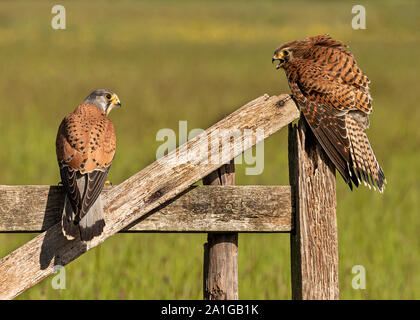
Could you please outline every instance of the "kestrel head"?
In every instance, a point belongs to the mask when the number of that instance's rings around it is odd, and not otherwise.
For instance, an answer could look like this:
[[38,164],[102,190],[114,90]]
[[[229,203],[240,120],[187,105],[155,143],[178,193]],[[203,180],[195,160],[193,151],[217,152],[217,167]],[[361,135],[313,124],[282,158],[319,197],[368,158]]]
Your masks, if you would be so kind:
[[113,108],[117,106],[121,108],[121,103],[117,95],[113,92],[109,90],[102,89],[98,89],[94,91],[84,100],[84,103],[87,103],[92,104],[99,108],[104,114],[108,116],[108,115]]
[[272,59],[272,63],[275,61],[280,61],[276,68],[277,69],[284,67],[286,63],[295,57],[302,57],[309,48],[311,43],[308,43],[308,39],[304,40],[296,41],[285,43],[275,50],[274,55]]

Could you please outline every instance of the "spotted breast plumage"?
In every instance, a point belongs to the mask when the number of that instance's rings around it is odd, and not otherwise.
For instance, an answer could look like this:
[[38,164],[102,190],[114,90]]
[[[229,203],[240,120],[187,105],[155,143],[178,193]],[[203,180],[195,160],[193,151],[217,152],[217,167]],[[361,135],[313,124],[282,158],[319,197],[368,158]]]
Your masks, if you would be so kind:
[[369,80],[358,66],[353,56],[343,43],[333,39],[328,35],[321,35],[283,44],[275,50],[272,62],[278,61],[277,69],[284,68],[292,94],[309,126],[319,142],[346,182],[352,188],[353,183],[356,187],[363,181],[366,185],[378,188],[381,193],[386,182],[383,171],[376,159],[365,131],[369,126],[369,116],[372,112],[371,97],[369,91]]
[[100,194],[104,186],[116,150],[116,138],[113,124],[107,117],[112,109],[116,106],[121,106],[118,96],[111,91],[99,89],[93,92],[71,113],[64,118],[59,127],[56,142],[56,152],[60,170],[61,180],[66,193],[65,203],[62,216],[62,226],[63,234],[69,239],[75,239],[79,234],[82,241],[88,241],[101,234],[105,225]]

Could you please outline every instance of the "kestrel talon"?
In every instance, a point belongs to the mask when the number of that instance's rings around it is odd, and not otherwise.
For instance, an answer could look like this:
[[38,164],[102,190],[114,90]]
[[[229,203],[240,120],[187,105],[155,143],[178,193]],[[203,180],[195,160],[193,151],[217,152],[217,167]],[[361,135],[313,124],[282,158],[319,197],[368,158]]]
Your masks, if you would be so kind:
[[59,127],[56,142],[56,152],[59,165],[61,178],[66,195],[64,207],[62,214],[62,226],[63,234],[70,240],[76,238],[79,234],[82,241],[88,241],[101,234],[105,225],[102,202],[100,195],[103,188],[115,154],[116,144],[116,138],[113,124],[107,117],[113,108],[122,106],[116,94],[108,90],[99,89],[94,91],[71,113],[64,118]]
[[365,131],[369,126],[369,116],[372,112],[371,97],[369,91],[369,80],[358,66],[353,56],[342,42],[334,40],[328,35],[321,35],[283,44],[275,50],[272,62],[278,62],[276,68],[285,70],[291,92],[302,113],[317,139],[324,150],[351,189],[353,184],[357,187],[363,181],[366,185],[378,188],[381,193],[386,182],[383,171],[376,159]]

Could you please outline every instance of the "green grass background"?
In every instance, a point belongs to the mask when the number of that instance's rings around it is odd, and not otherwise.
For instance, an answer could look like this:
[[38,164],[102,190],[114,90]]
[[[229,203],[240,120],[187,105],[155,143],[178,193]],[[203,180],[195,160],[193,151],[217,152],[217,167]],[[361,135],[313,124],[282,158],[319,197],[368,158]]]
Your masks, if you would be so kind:
[[[374,110],[368,135],[388,180],[388,185],[383,196],[364,187],[352,193],[338,176],[339,272],[341,299],[420,299],[420,229],[419,202],[420,112],[418,97],[420,3],[416,1],[357,1],[367,9],[367,30],[355,30],[351,28],[353,2],[349,1],[84,1],[59,1],[67,10],[67,30],[61,31],[51,29],[51,9],[56,1],[0,1],[0,184],[56,184],[60,180],[55,155],[55,135],[60,121],[93,89],[105,87],[119,93],[124,107],[110,114],[117,131],[118,149],[109,177],[113,184],[118,184],[153,161],[159,142],[154,138],[160,128],[178,129],[178,120],[188,120],[188,128],[207,128],[243,104],[264,93],[275,94],[289,92],[285,76],[271,65],[272,52],[281,43],[327,32],[349,45],[361,67],[370,78]],[[52,290],[51,276],[18,297],[25,299],[201,299],[203,243],[207,240],[205,234],[117,234],[66,267],[66,290]],[[239,238],[239,287],[241,299],[287,299],[291,298],[289,236],[285,234],[241,234]],[[287,153],[287,130],[283,130],[265,141],[265,170],[260,176],[244,176],[244,166],[237,167],[237,184],[288,184]],[[0,256],[5,256],[36,235],[32,234],[1,234],[0,239]],[[366,290],[354,290],[351,285],[353,265],[363,265],[366,269]]]

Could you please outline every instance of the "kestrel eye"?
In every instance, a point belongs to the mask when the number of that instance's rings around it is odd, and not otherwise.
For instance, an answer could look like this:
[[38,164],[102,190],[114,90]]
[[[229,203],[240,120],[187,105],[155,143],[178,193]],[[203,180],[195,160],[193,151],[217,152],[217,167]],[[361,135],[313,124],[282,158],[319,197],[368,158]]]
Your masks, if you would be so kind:
[[289,51],[288,50],[284,50],[283,53],[284,56],[288,56],[289,55]]
[[108,100],[111,100],[112,96],[111,94],[107,94],[106,97]]

